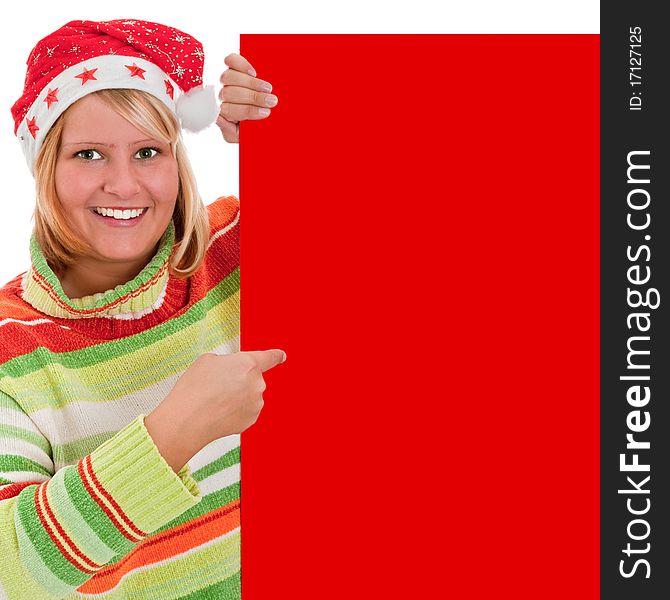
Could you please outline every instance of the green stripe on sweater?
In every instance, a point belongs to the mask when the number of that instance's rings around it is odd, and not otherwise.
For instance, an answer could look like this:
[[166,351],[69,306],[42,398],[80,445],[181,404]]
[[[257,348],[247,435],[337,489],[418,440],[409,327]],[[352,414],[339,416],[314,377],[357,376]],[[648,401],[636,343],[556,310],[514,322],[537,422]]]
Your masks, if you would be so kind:
[[123,536],[98,504],[91,496],[84,485],[77,471],[76,464],[70,467],[66,467],[65,486],[72,504],[77,507],[83,519],[97,536],[103,540],[106,545],[116,552],[125,554],[131,550],[135,543]]
[[[162,600],[172,600],[184,597],[185,592],[190,598],[189,590],[200,588],[196,593],[196,598],[206,598],[219,600],[230,596],[202,596],[208,588],[215,591],[223,590],[229,594],[235,587],[234,577],[240,572],[240,530],[229,533],[209,544],[200,547],[197,553],[185,553],[153,565],[151,570],[139,570],[127,575],[116,590],[104,596],[105,600],[126,600],[130,598],[140,598]],[[239,596],[231,597],[239,600]]]
[[226,453],[211,463],[192,473],[193,478],[198,482],[210,476],[219,472],[228,467],[240,462],[240,446],[237,446]]
[[176,600],[241,600],[241,572],[239,571],[225,580],[182,597]]
[[32,460],[22,456],[3,454],[0,457],[0,472],[5,472],[5,473],[14,471],[36,473],[49,477],[52,475],[47,469],[38,463]]
[[186,523],[196,518],[201,517],[226,505],[236,500],[240,500],[240,483],[237,482],[216,492],[203,497],[200,502],[189,509],[153,533],[159,533]]
[[15,426],[0,424],[0,438],[6,438],[10,437],[30,443],[39,448],[48,455],[51,451],[49,443],[44,438],[44,437],[28,430]]
[[96,448],[113,436],[116,432],[106,432],[85,437],[73,442],[61,445],[56,443],[53,447],[53,457],[54,463],[59,465],[68,464],[75,464],[80,458],[89,454]]
[[[40,518],[37,512],[35,500],[37,485],[27,487],[20,493],[17,501],[18,521],[18,527],[20,527],[41,560],[58,579],[69,586],[77,586],[87,580],[88,576],[69,562],[54,543],[51,537],[42,526]],[[34,559],[25,566],[37,577],[41,570]]]
[[[57,397],[59,406],[63,407],[72,401],[105,402],[149,387],[183,371],[202,353],[210,351],[239,335],[239,322],[225,313],[223,304],[221,310],[212,309],[205,324],[199,321],[189,328],[179,331],[173,336],[147,347],[139,346],[133,353],[130,349],[126,354],[92,366],[69,369],[59,363],[63,355],[53,354],[49,355],[45,365],[11,381],[16,398],[27,414],[52,406],[54,401],[48,402],[49,397]],[[106,347],[101,345],[92,349],[85,349],[78,352],[104,356]],[[229,311],[237,312],[239,295],[237,293],[231,300]],[[37,350],[30,355],[35,359]]]
[[[182,315],[140,333],[120,339],[106,341],[100,344],[105,347],[103,353],[95,346],[58,354],[59,361],[64,367],[74,369],[95,365],[113,358],[121,357],[158,341],[204,319],[209,310],[239,291],[240,285],[239,266],[225,278],[203,298]],[[2,366],[5,373],[14,377],[23,376],[32,371],[42,368],[45,363],[52,363],[53,353],[41,347],[28,354],[20,356],[5,362]]]

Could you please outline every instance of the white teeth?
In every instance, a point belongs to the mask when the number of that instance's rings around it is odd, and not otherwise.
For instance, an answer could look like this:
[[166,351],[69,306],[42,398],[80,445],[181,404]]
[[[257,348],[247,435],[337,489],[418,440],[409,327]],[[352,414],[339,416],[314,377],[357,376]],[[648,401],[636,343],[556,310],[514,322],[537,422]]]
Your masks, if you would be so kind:
[[122,211],[117,209],[108,209],[100,207],[96,207],[95,210],[98,213],[104,216],[112,217],[116,219],[125,220],[134,218],[142,214],[145,209],[138,209],[126,210]]

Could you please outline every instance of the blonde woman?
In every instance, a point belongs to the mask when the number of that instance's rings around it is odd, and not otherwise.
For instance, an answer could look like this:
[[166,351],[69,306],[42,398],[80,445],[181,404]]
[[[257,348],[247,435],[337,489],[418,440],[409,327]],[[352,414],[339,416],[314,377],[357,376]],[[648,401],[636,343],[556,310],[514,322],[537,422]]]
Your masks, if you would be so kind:
[[231,195],[203,205],[181,138],[181,128],[198,131],[216,122],[228,142],[239,141],[239,120],[264,118],[276,100],[241,55],[228,56],[220,105],[211,86],[202,86],[203,50],[197,39],[170,26],[139,20],[108,21],[72,21],[38,42],[29,58],[24,92],[11,109],[18,139],[36,183],[35,227],[30,242],[31,267],[0,288],[0,598],[33,600],[59,598],[240,598],[240,524],[239,434],[256,421],[263,404],[263,372],[285,360],[282,350],[239,352],[239,201]]

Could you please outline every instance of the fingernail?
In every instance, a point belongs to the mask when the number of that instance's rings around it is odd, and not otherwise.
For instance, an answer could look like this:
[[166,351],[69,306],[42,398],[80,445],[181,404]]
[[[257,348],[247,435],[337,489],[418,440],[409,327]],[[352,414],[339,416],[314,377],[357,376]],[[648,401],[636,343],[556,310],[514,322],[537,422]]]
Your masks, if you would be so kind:
[[283,358],[281,362],[283,363],[286,360],[287,356],[285,352],[283,354]]
[[270,107],[272,107],[276,105],[278,101],[277,97],[273,95],[268,95],[265,100],[265,104]]
[[272,86],[270,83],[264,82],[263,82],[260,87],[261,87],[261,91],[267,92],[271,92],[272,90]]
[[270,114],[270,109],[266,108],[260,108],[259,107],[258,112],[261,116],[266,116]]
[[248,70],[248,74],[252,76],[252,77],[256,77],[256,73],[255,69],[252,68]]

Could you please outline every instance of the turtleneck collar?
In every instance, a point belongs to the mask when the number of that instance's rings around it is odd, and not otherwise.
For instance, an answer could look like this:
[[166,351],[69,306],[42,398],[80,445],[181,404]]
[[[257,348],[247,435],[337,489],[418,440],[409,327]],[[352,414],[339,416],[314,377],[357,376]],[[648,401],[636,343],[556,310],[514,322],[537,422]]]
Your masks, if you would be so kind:
[[69,298],[64,292],[59,280],[47,262],[34,233],[31,237],[30,244],[31,268],[26,272],[21,281],[22,292],[21,297],[39,311],[54,317],[74,319],[100,317],[108,317],[122,319],[134,319],[149,313],[159,306],[165,293],[169,277],[169,260],[172,252],[175,236],[174,222],[170,221],[167,229],[161,238],[157,252],[139,274],[131,280],[112,289],[79,298]]

